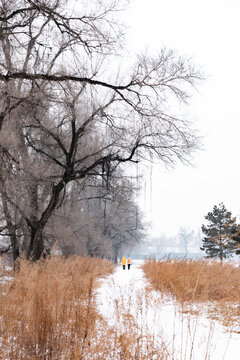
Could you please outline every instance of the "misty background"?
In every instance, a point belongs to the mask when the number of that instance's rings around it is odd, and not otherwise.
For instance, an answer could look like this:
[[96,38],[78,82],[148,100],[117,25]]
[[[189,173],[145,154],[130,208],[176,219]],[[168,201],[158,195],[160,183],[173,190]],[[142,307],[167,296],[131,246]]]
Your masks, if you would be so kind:
[[[239,69],[240,55],[239,35],[240,31],[239,17],[240,13],[240,2],[232,0],[210,1],[173,0],[167,1],[151,0],[147,1],[139,0],[132,3],[126,21],[129,27],[128,42],[130,53],[145,48],[150,52],[158,52],[160,47],[165,46],[172,48],[185,55],[195,63],[199,64],[205,75],[205,79],[192,98],[187,109],[188,116],[195,119],[195,124],[201,137],[202,150],[194,154],[190,167],[179,164],[173,169],[156,164],[146,170],[140,202],[141,207],[144,212],[149,223],[149,240],[157,244],[159,238],[159,247],[169,247],[165,245],[168,241],[174,248],[174,240],[178,249],[180,245],[179,233],[181,228],[187,229],[194,234],[190,242],[198,253],[201,242],[201,226],[204,222],[204,216],[222,201],[228,210],[239,220],[240,216],[239,185],[240,178],[239,161],[239,140],[240,124],[239,91],[240,73]],[[180,247],[184,254],[184,246]],[[154,246],[151,247],[153,253]]]

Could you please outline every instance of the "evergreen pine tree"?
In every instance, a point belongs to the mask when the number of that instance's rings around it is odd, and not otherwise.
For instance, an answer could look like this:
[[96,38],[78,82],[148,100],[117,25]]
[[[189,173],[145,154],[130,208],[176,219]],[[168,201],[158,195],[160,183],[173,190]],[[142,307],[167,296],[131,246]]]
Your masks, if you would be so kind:
[[238,224],[236,228],[237,229],[233,229],[232,239],[234,240],[236,244],[235,249],[235,253],[236,255],[240,255],[240,224]]
[[212,212],[209,212],[205,218],[208,222],[206,226],[202,224],[202,231],[205,236],[202,240],[203,245],[200,249],[206,252],[206,257],[210,258],[217,257],[221,260],[231,256],[236,248],[236,242],[233,238],[233,234],[236,233],[237,229],[236,218],[232,218],[231,212],[226,209],[223,203],[220,203],[218,207],[215,205]]

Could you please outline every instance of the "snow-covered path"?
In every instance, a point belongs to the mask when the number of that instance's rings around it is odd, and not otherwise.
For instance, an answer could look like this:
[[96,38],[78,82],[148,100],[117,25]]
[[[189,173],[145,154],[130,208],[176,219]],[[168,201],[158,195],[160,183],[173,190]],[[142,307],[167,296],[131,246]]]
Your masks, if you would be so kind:
[[206,317],[182,312],[178,304],[172,300],[162,297],[159,292],[150,290],[139,264],[138,265],[135,261],[130,271],[122,269],[120,265],[116,266],[115,273],[101,280],[101,285],[97,292],[97,297],[98,309],[109,325],[114,327],[118,331],[124,331],[126,314],[133,319],[131,323],[137,325],[140,333],[151,337],[156,344],[164,343],[171,354],[170,359],[175,360],[238,360],[240,357],[240,334],[227,332],[225,328],[216,321],[210,320]]

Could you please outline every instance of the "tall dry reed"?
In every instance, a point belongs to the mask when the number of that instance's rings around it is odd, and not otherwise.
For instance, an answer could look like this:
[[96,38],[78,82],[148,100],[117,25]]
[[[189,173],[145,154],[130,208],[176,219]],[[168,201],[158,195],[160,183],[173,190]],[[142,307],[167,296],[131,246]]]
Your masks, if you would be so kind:
[[90,339],[95,337],[95,329],[97,316],[93,293],[93,288],[97,277],[105,275],[113,270],[113,265],[108,261],[86,257],[73,257],[67,260],[60,257],[56,257],[33,264],[23,260],[20,265],[20,270],[12,282],[1,292],[0,303],[0,321],[1,359],[42,359],[83,359],[91,340]]
[[122,326],[111,327],[97,312],[96,295],[96,288],[99,284],[98,278],[113,272],[113,264],[104,260],[85,257],[73,257],[66,260],[60,257],[55,257],[33,264],[21,260],[19,272],[12,281],[0,283],[0,359],[9,360],[28,360],[32,359],[47,360],[161,360],[168,360],[168,354],[165,347],[156,345],[156,341],[149,336],[145,336],[139,329],[128,308],[122,307],[117,308],[124,320]]
[[207,303],[209,311],[217,318],[217,310],[221,319],[227,324],[239,319],[240,311],[240,268],[230,263],[222,263],[211,261],[198,260],[198,261],[174,260],[161,261],[149,260],[144,263],[143,268],[146,275],[154,289],[159,290],[163,293],[174,296],[180,303]]

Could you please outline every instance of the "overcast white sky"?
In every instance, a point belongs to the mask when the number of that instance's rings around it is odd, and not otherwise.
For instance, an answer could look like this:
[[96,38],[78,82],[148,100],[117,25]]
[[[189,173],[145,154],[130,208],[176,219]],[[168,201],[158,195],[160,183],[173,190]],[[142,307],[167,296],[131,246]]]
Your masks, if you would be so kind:
[[147,47],[150,51],[156,51],[164,46],[177,50],[180,54],[192,57],[195,64],[200,64],[207,77],[206,81],[199,87],[200,93],[194,97],[188,110],[197,121],[197,126],[204,137],[203,142],[205,150],[195,156],[194,161],[195,167],[184,167],[180,164],[175,170],[167,171],[162,167],[156,165],[153,169],[152,196],[150,200],[149,178],[147,182],[147,201],[143,201],[143,208],[147,213],[147,217],[152,223],[151,232],[153,236],[164,233],[172,235],[178,232],[180,226],[186,226],[192,228],[199,228],[204,221],[204,215],[221,202],[235,215],[240,215],[240,199],[239,192],[240,184],[239,143],[240,130],[240,0],[136,0],[131,3],[131,8],[127,14],[126,20],[130,27],[127,39],[130,47],[139,51]]

